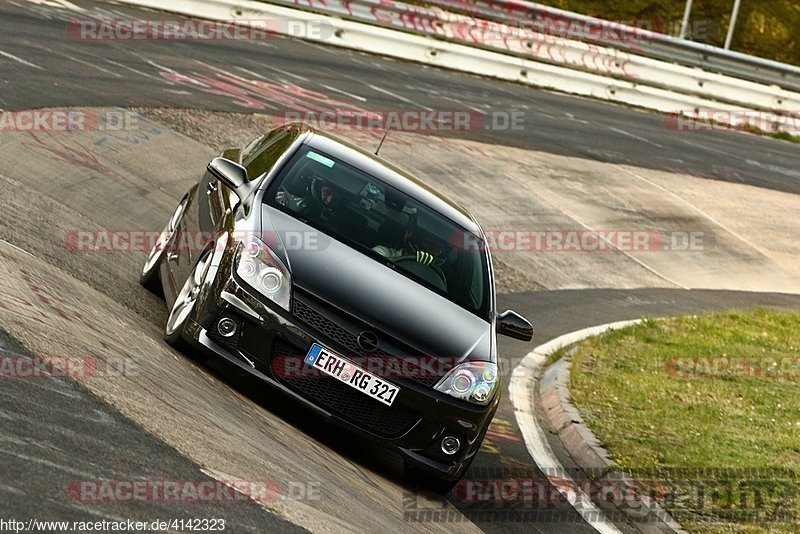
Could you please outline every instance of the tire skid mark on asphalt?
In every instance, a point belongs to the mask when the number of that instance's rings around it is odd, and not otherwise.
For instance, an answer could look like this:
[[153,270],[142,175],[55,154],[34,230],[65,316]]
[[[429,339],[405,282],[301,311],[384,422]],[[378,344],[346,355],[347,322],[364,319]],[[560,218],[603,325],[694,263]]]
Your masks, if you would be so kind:
[[[607,243],[610,247],[660,278],[672,286],[687,290],[689,288],[659,272],[635,256],[624,250],[616,246],[613,242],[609,241],[606,237],[599,234],[602,229],[593,228],[578,218],[574,213],[562,211],[565,216],[576,223],[582,228],[590,232],[598,233],[601,239]],[[539,195],[543,202],[548,204],[555,209],[556,204],[548,201]],[[521,181],[519,178],[509,175],[508,176],[517,182]]]
[[63,465],[48,461],[49,460],[28,455],[18,451],[0,448],[0,455],[12,456],[26,462],[39,464],[47,467],[51,469],[56,469],[68,473],[81,479],[96,479],[98,478],[97,474],[81,470],[75,469],[66,465]]
[[[99,359],[109,354],[151,360],[158,357],[158,367],[145,367],[140,377],[126,377],[113,381],[87,381],[87,385],[126,414],[202,465],[246,478],[253,462],[276,478],[323,480],[332,494],[320,511],[313,510],[320,503],[310,503],[304,517],[296,518],[289,508],[280,514],[320,529],[321,517],[339,517],[360,530],[368,530],[376,519],[355,511],[332,509],[328,502],[342,502],[352,493],[358,494],[368,510],[385,510],[380,516],[382,524],[402,530],[408,527],[398,509],[406,492],[362,464],[340,455],[277,418],[229,389],[207,373],[169,350],[154,333],[159,330],[116,304],[96,305],[106,299],[90,291],[83,285],[44,265],[44,259],[51,263],[55,250],[40,249],[41,244],[30,249],[37,255],[22,262],[23,253],[11,247],[0,246],[0,272],[10,268],[0,287],[14,279],[18,288],[1,292],[0,324],[10,323],[9,329],[29,346],[49,351],[90,353]],[[85,189],[93,201],[80,210],[91,213],[101,227],[115,220],[142,220],[143,214],[118,209],[123,204],[139,210],[141,199],[132,199],[129,188],[121,188],[114,180],[74,183],[76,196],[59,209],[79,207],[80,195]],[[140,173],[141,153],[150,149],[164,154],[173,134],[166,134],[157,140],[158,145],[124,143],[116,147],[92,144],[102,133],[67,135],[58,142],[94,145],[94,155],[102,165],[112,164],[140,180],[150,180],[150,175]],[[9,171],[24,182],[14,189],[59,190],[60,181],[70,182],[75,176],[87,177],[80,169],[65,168],[57,157],[14,161]],[[100,273],[100,269],[124,265],[122,282],[136,274],[138,255],[74,255],[67,271]],[[147,206],[165,206],[179,196],[180,182],[176,181],[166,193],[154,189]],[[31,227],[31,232],[44,232],[45,241],[62,246],[61,225]],[[416,525],[425,530],[469,530],[474,527],[467,521],[459,521],[457,526],[438,524]],[[314,458],[320,458],[320,465],[297,465],[296,450],[305,450]],[[195,443],[206,443],[212,434],[219,443],[231,443],[223,453],[217,443],[211,444],[212,451],[197,452]],[[216,458],[216,450],[230,457],[229,450],[242,451],[242,462]],[[267,467],[258,456],[269,458],[274,455],[281,458],[278,465]],[[180,432],[174,428],[186,424],[201,427]],[[109,202],[109,197],[138,202]],[[35,163],[37,181],[28,170]],[[263,443],[253,448],[254,435]],[[50,178],[53,165],[61,171]],[[13,147],[14,135],[4,140]],[[107,289],[92,280],[97,289]],[[264,431],[275,435],[265,439]],[[136,285],[133,294],[143,291]],[[164,306],[150,297],[155,306]]]
[[38,65],[31,63],[24,59],[4,51],[0,49],[0,57],[4,57],[12,60],[20,64],[39,70],[44,70],[44,68]]
[[150,190],[126,180],[117,173],[114,168],[108,166],[101,162],[93,152],[78,142],[68,144],[56,138],[53,134],[39,135],[33,132],[28,132],[29,136],[33,139],[33,142],[22,143],[23,147],[33,151],[50,157],[73,166],[89,170],[107,177],[112,177],[124,186],[130,188],[132,192],[144,198],[150,194]]
[[[241,66],[232,67],[250,75],[248,76],[234,74],[228,70],[200,60],[192,60],[197,65],[210,73],[208,74],[183,70],[175,70],[181,67],[168,68],[159,74],[178,84],[194,90],[230,98],[232,103],[260,111],[269,110],[275,113],[274,118],[275,124],[284,122],[284,113],[291,112],[293,117],[300,113],[301,118],[312,117],[313,123],[326,114],[345,115],[349,113],[366,116],[380,112],[360,105],[337,99],[323,92],[291,82],[283,81],[277,84]],[[357,142],[365,143],[383,138],[383,130],[370,129],[356,130],[334,127],[332,131],[352,138]],[[332,92],[343,94],[361,102],[366,102],[366,98],[322,85],[320,86]],[[412,148],[416,143],[401,136],[393,136],[392,142]],[[435,137],[437,145],[450,145],[458,142],[447,137]],[[471,148],[479,153],[483,153],[478,144]],[[328,121],[338,124],[338,119]],[[421,109],[432,110],[424,105]]]
[[[55,50],[46,46],[39,42],[35,41],[24,40],[23,42],[26,46],[44,51],[54,57],[61,57],[73,62],[80,64],[113,76],[116,78],[124,78],[121,74],[112,71],[101,67],[96,62],[85,61],[74,56],[78,54],[71,55],[59,50]],[[100,58],[96,56],[89,56],[96,60]]]
[[[302,514],[306,522],[324,522],[329,523],[324,530],[327,531],[351,532],[355,531],[355,527],[350,523],[344,520],[326,515],[322,515],[319,511],[298,500],[282,499],[278,499],[278,501],[271,501],[257,500],[258,504],[267,511],[281,515],[285,515],[287,507],[294,508],[294,513],[298,514]],[[228,484],[235,483],[242,480],[219,471],[208,469],[201,469],[203,473],[223,483]]]
[[[122,294],[109,291],[107,299],[63,273],[77,274],[81,269],[91,269],[94,275],[121,264],[119,283],[132,284],[140,259],[134,254],[102,258],[86,256],[63,270],[56,271],[37,258],[0,244],[0,271],[10,267],[13,272],[3,276],[0,286],[16,276],[17,288],[0,296],[0,324],[20,313],[26,319],[14,325],[20,339],[49,351],[60,346],[97,354],[120,353],[147,360],[148,387],[161,388],[166,396],[154,397],[134,380],[94,386],[108,388],[103,396],[113,403],[132,402],[123,408],[165,440],[206,467],[246,477],[253,464],[268,474],[279,468],[279,473],[300,478],[323,477],[334,493],[330,500],[337,503],[353,492],[362,493],[373,502],[368,509],[395,510],[400,502],[400,489],[373,473],[365,479],[362,468],[306,435],[230,390],[214,378],[201,381],[208,374],[165,347],[158,337],[157,321],[144,321],[118,303]],[[94,151],[103,162],[113,157],[134,177],[144,174],[139,180],[151,180],[170,191],[156,190],[145,211],[139,198],[132,198],[129,190],[112,181],[85,187],[93,202],[80,208],[106,226],[113,220],[140,221],[166,216],[169,204],[179,197],[187,177],[180,175],[147,175],[147,169],[134,166],[144,152],[158,158],[169,152],[170,133],[154,143],[129,146],[123,157],[103,146]],[[521,198],[518,213],[507,192],[508,183],[492,182],[475,194],[485,176],[470,167],[482,167],[470,143],[437,144],[426,137],[397,136],[407,138],[419,155],[412,163],[424,172],[433,153],[444,159],[438,171],[427,175],[432,183],[454,190],[456,199],[474,198],[491,203],[491,193],[502,196],[492,219],[502,225],[514,220],[531,221],[530,199]],[[33,158],[24,162],[10,161],[14,176],[23,178],[25,188],[58,190],[59,182],[51,183],[49,171],[54,167],[68,180],[84,175],[77,169],[62,169],[59,160],[43,161]],[[290,456],[292,446],[322,460],[316,465],[298,465],[298,459]],[[385,148],[398,161],[409,160],[406,146],[398,143]],[[168,402],[177,408],[164,415],[165,422],[153,420],[153,412]],[[129,292],[152,306],[164,306],[137,287]],[[82,295],[64,304],[45,291],[49,288],[60,295]],[[214,457],[215,452],[230,456],[230,449],[242,452],[241,464],[226,457]],[[87,310],[88,321],[69,314],[71,305]],[[49,304],[33,298],[29,282],[40,289]],[[196,421],[200,429],[172,429],[165,423],[190,425]],[[59,226],[35,228],[46,236],[60,230]],[[531,159],[538,158],[555,167],[559,159],[549,160],[538,154],[527,154]],[[508,157],[521,167],[524,160],[518,151]],[[213,452],[197,451],[195,441],[208,446]],[[398,527],[397,517],[389,517],[386,525]],[[97,290],[107,291],[102,282],[90,282]],[[195,418],[199,410],[215,423]],[[487,147],[486,157],[493,157],[499,149]],[[31,278],[27,281],[19,278],[19,267]],[[36,317],[40,323],[27,325],[28,317]],[[326,509],[327,513],[341,514],[354,512]],[[353,522],[366,521],[357,513],[353,514]],[[475,160],[465,160],[464,153],[470,153]],[[13,303],[18,300],[23,303],[18,311]],[[556,166],[549,174],[564,172]],[[507,410],[497,414],[508,419]],[[382,491],[375,492],[376,480]],[[181,164],[169,162],[170,169]],[[223,436],[217,425],[227,430]],[[506,455],[513,449],[501,448]],[[61,312],[48,308],[55,305]],[[569,258],[577,264],[581,259]],[[51,262],[52,254],[44,256]]]
[[[535,153],[527,155],[512,148],[487,147],[490,157],[504,158],[508,169],[504,175],[515,179],[494,181],[485,187],[475,179],[465,178],[457,188],[445,181],[434,185],[457,198],[466,194],[481,201],[464,202],[490,232],[494,227],[505,230],[580,231],[587,227],[607,231],[644,232],[649,244],[644,250],[624,249],[620,252],[599,251],[576,254],[548,250],[495,251],[495,255],[521,271],[536,272],[540,282],[549,289],[593,287],[679,287],[760,291],[800,291],[800,269],[789,271],[776,262],[777,255],[766,256],[756,247],[747,246],[716,219],[699,212],[668,191],[670,174],[627,167]],[[772,202],[781,202],[783,216],[791,216],[790,206],[799,204],[791,194],[758,189],[760,203],[751,203],[758,225],[745,226],[736,233],[740,236],[757,236],[762,242],[785,228],[780,222],[770,218]],[[722,183],[716,185],[683,175],[674,178],[699,189],[716,187],[726,199],[755,194],[750,186]],[[697,250],[672,249],[670,239],[674,235],[696,232],[705,238],[704,245]],[[439,166],[458,168],[457,160],[440,147],[436,147]],[[631,177],[627,172],[659,177],[663,187]],[[432,166],[423,153],[412,162]],[[436,178],[444,170],[431,173]]]
[[621,167],[621,170],[630,176],[649,185],[662,191],[666,194],[695,211],[712,223],[718,226],[723,230],[742,242],[750,248],[757,251],[766,257],[767,255],[760,246],[745,237],[734,231],[699,207],[677,193],[666,188],[625,167]]

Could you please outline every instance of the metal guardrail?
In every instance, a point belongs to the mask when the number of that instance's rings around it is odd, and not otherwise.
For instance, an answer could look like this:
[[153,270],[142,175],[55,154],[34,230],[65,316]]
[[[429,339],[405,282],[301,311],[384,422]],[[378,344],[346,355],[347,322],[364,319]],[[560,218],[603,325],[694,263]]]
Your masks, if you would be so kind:
[[[646,69],[648,63],[657,67],[655,74],[662,77],[660,87],[611,77],[608,73],[592,72],[576,68],[574,63],[555,64],[517,56],[501,50],[491,50],[451,39],[437,39],[434,35],[421,31],[399,31],[397,27],[378,20],[350,20],[358,17],[322,13],[268,2],[248,0],[176,0],[166,5],[160,0],[113,0],[117,2],[185,15],[264,29],[263,21],[272,22],[268,30],[293,37],[366,52],[375,52],[409,61],[475,74],[667,113],[667,127],[692,128],[692,118],[740,127],[745,125],[767,131],[797,133],[797,121],[772,111],[763,111],[751,105],[736,104],[726,100],[753,101],[774,96],[798,99],[785,104],[800,109],[800,95],[787,94],[781,89],[641,57],[639,63]],[[707,95],[692,94],[679,85],[693,81],[709,82],[712,86]],[[382,5],[388,0],[325,0],[327,5],[336,4],[346,11],[356,2]],[[570,40],[562,51],[589,49],[585,59],[595,53],[591,48],[602,48]],[[606,53],[627,55],[619,51],[608,49]],[[683,82],[679,83],[676,73],[682,74]],[[411,25],[423,23],[415,20]]]
[[[642,56],[719,73],[750,81],[775,85],[787,90],[800,91],[800,67],[671,36],[575,13],[523,0],[413,0],[452,12],[530,29],[598,45],[607,46]],[[558,31],[563,27],[567,33],[559,35]]]
[[[428,7],[386,0],[260,0],[265,3],[279,5],[368,24],[422,35],[520,58],[599,75],[608,78],[651,87],[750,109],[782,113],[797,114],[800,109],[800,94],[786,91],[776,84],[759,83],[737,77],[712,73],[706,70],[673,63],[618,49],[606,37],[600,46],[573,39],[536,31],[540,26],[523,21],[518,12],[508,14],[508,18],[516,20],[515,24],[478,18],[474,15],[457,14],[437,7]],[[630,31],[618,31],[616,40],[622,43],[654,42],[655,36],[664,36],[628,26]],[[491,3],[495,6],[509,4],[519,11],[519,4],[501,0]],[[431,0],[439,3],[456,2],[461,0]],[[597,37],[607,36],[605,32]]]

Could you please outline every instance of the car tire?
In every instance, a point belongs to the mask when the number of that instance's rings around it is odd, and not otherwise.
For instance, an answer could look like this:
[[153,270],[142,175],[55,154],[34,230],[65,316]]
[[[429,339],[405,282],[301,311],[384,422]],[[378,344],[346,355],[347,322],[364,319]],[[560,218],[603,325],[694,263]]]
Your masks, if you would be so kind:
[[166,249],[170,246],[172,241],[175,237],[178,228],[186,208],[187,200],[185,196],[178,205],[150,251],[148,258],[143,267],[139,280],[140,284],[151,292],[159,296],[163,296],[163,289],[160,277],[160,269]]
[[187,324],[192,317],[198,294],[206,280],[206,276],[211,265],[213,254],[211,249],[203,253],[190,274],[187,278],[177,296],[169,312],[165,327],[164,340],[171,346],[198,361],[205,361],[207,356],[197,352],[185,341],[183,336]]

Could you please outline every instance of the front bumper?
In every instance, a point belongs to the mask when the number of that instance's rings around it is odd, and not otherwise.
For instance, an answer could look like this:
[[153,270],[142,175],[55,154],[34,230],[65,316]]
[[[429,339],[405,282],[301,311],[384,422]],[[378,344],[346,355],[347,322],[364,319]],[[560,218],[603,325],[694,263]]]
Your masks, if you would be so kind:
[[[499,402],[499,392],[487,406],[479,406],[455,399],[411,379],[389,379],[402,389],[390,408],[333,378],[312,372],[303,359],[313,342],[317,342],[342,355],[348,355],[347,349],[332,336],[316,329],[289,312],[249,292],[231,275],[231,265],[223,260],[202,289],[196,305],[194,319],[189,321],[184,331],[184,339],[196,349],[225,359],[257,377],[333,423],[396,453],[416,467],[444,479],[453,480],[460,478],[478,450]],[[237,323],[236,334],[227,338],[219,335],[216,325],[223,316],[231,319]],[[462,445],[457,453],[449,456],[442,452],[440,444],[444,436],[455,436]],[[286,357],[292,358],[291,369],[298,373],[286,373]]]

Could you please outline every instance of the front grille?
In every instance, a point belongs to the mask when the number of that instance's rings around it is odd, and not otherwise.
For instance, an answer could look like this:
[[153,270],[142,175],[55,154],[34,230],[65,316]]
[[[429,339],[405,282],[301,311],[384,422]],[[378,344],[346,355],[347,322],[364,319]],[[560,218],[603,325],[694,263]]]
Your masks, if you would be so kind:
[[[349,351],[345,356],[362,356],[368,358],[379,358],[381,362],[372,366],[367,365],[367,369],[393,369],[390,360],[400,357],[392,355],[381,349],[368,353],[361,349],[357,342],[357,336],[349,332],[295,297],[292,302],[292,309],[293,315],[328,338]],[[440,380],[441,376],[431,372],[415,364],[409,359],[405,359],[401,368],[409,372],[404,377],[427,387],[432,387]],[[388,378],[395,378],[393,374]],[[435,365],[432,369],[438,369]]]
[[[359,346],[357,342],[357,337],[339,326],[296,298],[294,298],[292,304],[292,309],[293,313],[296,317],[327,337],[352,352],[350,355],[365,355],[363,350]],[[379,349],[375,351],[375,355],[388,355],[383,351]]]
[[[273,373],[277,380],[325,410],[370,432],[389,438],[398,437],[404,434],[419,420],[419,416],[409,409],[399,405],[387,406],[373,399],[333,378],[316,371],[305,363],[301,351],[282,341],[276,340],[271,364]],[[294,365],[287,365],[287,359],[292,361]],[[286,372],[289,368],[298,372]]]

